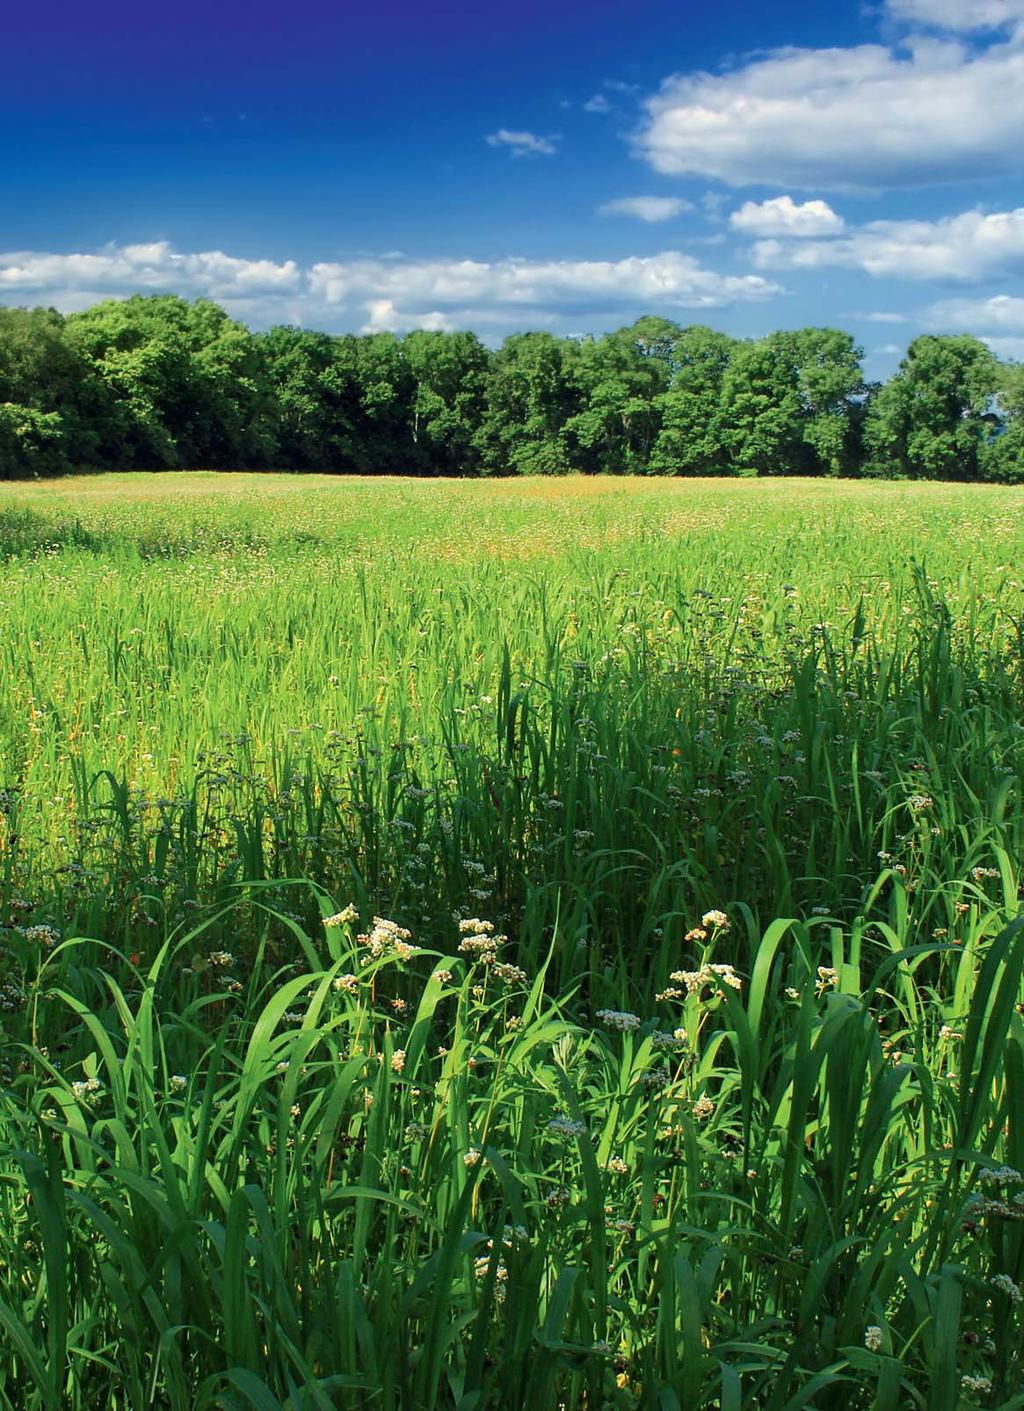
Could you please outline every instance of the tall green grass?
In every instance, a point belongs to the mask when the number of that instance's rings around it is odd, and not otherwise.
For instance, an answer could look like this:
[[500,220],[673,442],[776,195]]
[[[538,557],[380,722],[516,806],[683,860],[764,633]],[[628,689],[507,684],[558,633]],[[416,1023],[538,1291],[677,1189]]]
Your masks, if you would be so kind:
[[[1019,1287],[1024,1281],[1024,1053],[1020,861],[1024,851],[1024,607],[1020,492],[928,486],[645,484],[373,484],[278,477],[101,477],[3,493],[0,550],[0,1407],[6,1408],[552,1408],[1023,1407]],[[376,913],[412,931],[415,954],[383,933],[361,945]],[[495,955],[465,942],[479,916],[508,938]],[[350,901],[363,921],[322,924]]]

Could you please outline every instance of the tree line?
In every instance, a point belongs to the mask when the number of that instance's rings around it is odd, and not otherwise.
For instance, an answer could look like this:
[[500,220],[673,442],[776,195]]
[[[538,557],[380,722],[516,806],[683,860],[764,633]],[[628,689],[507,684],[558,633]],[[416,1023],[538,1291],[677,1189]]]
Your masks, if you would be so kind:
[[924,336],[914,340],[895,374],[883,384],[865,382],[861,351],[846,332],[809,327],[746,340],[652,316],[600,338],[564,338],[545,332],[514,334],[492,351],[470,332],[426,331],[335,336],[287,326],[256,334],[208,300],[161,295],[106,301],[68,317],[48,308],[0,308],[0,478],[64,473],[74,469],[271,468],[372,474],[475,475],[590,473],[686,475],[821,475],[1024,481],[1024,365],[1003,362],[970,336]]

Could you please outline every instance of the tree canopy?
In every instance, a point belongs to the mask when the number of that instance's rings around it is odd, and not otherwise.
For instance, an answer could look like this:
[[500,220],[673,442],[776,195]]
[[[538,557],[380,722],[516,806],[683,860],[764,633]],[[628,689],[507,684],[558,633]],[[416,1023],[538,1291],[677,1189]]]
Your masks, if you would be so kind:
[[803,328],[749,340],[651,315],[603,337],[565,338],[547,332],[515,333],[492,351],[470,332],[417,331],[407,334],[332,335],[285,326],[256,334],[209,300],[157,295],[104,301],[80,313],[0,307],[0,478],[60,473],[75,468],[277,468],[370,474],[479,475],[586,473],[684,475],[847,475],[1011,481],[1024,479],[1024,368],[1000,361],[974,337],[916,338],[894,376],[882,386],[865,384],[861,351],[847,333],[833,328]]

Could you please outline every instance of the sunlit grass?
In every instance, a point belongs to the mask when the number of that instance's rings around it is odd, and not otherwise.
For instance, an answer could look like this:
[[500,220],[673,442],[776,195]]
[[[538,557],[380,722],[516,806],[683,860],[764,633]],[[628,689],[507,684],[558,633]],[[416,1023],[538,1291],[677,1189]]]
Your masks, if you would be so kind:
[[[7,1408],[378,1407],[925,1408],[1021,1405],[1020,1308],[1012,1293],[1024,1280],[1024,1069],[1020,860],[1024,852],[1024,491],[985,487],[802,482],[388,481],[200,474],[93,478],[0,489],[0,1030],[5,1038],[0,1143],[0,1406]],[[410,931],[417,953],[357,942],[375,913]],[[507,942],[464,949],[472,917],[494,923]],[[321,922],[351,902],[364,924]]]

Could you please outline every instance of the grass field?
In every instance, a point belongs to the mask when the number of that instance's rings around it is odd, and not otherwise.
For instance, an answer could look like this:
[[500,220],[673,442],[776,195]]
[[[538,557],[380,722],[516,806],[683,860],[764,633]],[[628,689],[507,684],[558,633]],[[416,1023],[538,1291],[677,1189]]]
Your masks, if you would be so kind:
[[205,1407],[385,1411],[596,1408],[928,1411],[1024,1406],[1024,931],[1019,916],[1024,829],[1024,489],[798,481],[391,481],[195,473],[0,486],[0,1399],[3,1411],[201,1411]]

